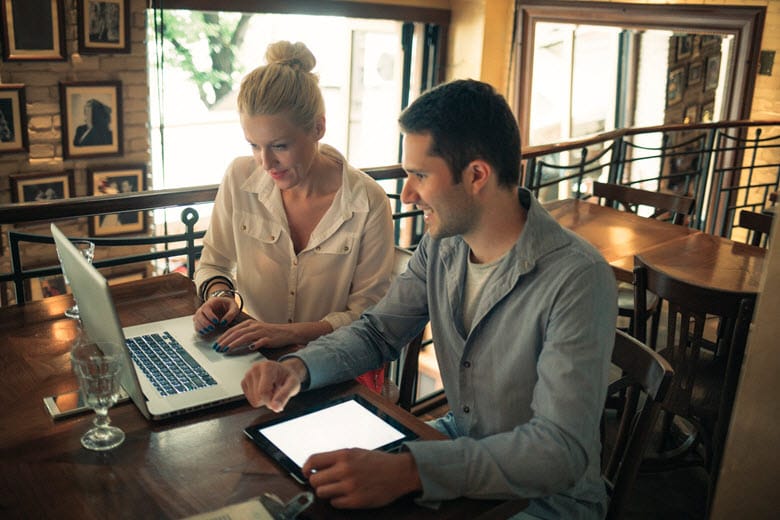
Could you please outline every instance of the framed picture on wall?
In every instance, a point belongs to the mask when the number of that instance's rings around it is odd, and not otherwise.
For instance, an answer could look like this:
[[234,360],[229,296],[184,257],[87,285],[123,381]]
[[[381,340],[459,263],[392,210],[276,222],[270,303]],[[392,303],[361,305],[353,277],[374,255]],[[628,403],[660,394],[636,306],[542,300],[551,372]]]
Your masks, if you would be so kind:
[[119,284],[143,279],[146,275],[145,269],[140,269],[127,272],[124,272],[117,274],[110,275],[106,277],[109,285],[117,285]]
[[[146,189],[146,165],[119,165],[104,168],[88,169],[89,195],[104,195],[138,192]],[[139,233],[145,230],[145,212],[141,211],[124,212],[89,217],[89,231],[91,236],[104,236],[134,233]]]
[[62,275],[49,276],[32,279],[25,282],[28,295],[30,300],[38,300],[49,297],[70,293],[70,289],[67,285]]
[[60,82],[60,97],[62,124],[62,135],[63,155],[65,159],[74,158],[122,155],[122,124],[121,81],[104,81],[102,82]]
[[687,78],[687,86],[692,86],[697,84],[701,82],[703,73],[703,66],[702,62],[695,62],[697,63],[692,63],[689,67]]
[[681,36],[677,36],[677,49],[676,56],[678,61],[689,57],[692,55],[693,45],[693,35],[683,35]]
[[23,84],[0,84],[0,153],[25,151],[29,148],[27,128],[26,105]]
[[683,89],[684,83],[683,84],[684,68],[682,67],[678,67],[669,71],[667,82],[667,106],[670,106],[679,102],[682,100]]
[[42,60],[65,60],[65,47],[63,5],[64,0],[0,0],[0,7],[2,7],[3,59],[7,61]]
[[9,176],[12,202],[44,202],[52,200],[67,199],[74,195],[74,180],[73,171],[69,170],[62,172],[49,172],[22,174],[13,174]]
[[720,55],[715,55],[707,58],[706,65],[704,90],[707,91],[715,89],[718,85],[720,68]]
[[129,0],[77,0],[79,51],[84,54],[105,53],[125,53],[130,52],[130,19]]

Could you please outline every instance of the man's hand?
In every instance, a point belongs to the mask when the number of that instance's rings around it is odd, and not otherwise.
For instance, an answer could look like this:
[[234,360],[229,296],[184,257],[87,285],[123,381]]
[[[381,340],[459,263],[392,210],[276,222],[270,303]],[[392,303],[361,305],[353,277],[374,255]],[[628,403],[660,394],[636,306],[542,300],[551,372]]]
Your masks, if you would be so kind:
[[423,489],[421,484],[414,459],[410,453],[391,454],[382,452],[353,448],[312,455],[303,466],[302,471],[319,498],[328,499],[333,506],[339,508],[374,508],[383,506],[408,493]]
[[254,407],[266,406],[274,412],[279,412],[283,410],[290,398],[299,393],[303,382],[308,376],[308,372],[304,363],[299,358],[290,358],[280,362],[264,360],[252,365],[245,375],[241,383],[243,391],[249,403]]

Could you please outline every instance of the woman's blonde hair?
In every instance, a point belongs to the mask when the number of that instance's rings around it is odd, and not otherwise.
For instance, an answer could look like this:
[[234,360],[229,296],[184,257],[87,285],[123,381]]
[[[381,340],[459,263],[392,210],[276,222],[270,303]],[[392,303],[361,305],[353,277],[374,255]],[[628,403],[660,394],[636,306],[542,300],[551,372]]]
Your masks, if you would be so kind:
[[242,81],[238,97],[238,109],[241,114],[250,115],[274,115],[286,111],[296,124],[308,131],[314,128],[315,124],[325,111],[323,98],[318,83],[318,77],[311,72],[316,63],[316,59],[306,45],[300,42],[279,41],[269,45],[265,56],[267,65],[258,67],[247,75]]

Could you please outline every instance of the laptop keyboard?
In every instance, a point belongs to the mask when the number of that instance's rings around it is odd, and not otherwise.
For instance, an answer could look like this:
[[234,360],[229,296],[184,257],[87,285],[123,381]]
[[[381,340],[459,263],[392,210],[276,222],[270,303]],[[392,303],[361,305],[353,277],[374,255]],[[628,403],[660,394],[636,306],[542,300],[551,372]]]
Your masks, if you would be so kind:
[[177,394],[218,384],[213,378],[172,336],[168,331],[160,333],[149,334],[125,339],[133,360],[162,396]]

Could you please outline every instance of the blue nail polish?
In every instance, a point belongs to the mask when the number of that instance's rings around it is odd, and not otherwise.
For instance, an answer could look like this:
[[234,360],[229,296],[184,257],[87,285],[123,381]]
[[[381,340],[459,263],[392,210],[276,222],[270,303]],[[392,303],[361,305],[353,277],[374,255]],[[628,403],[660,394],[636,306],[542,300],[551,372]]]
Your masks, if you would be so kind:
[[219,325],[224,327],[225,326],[228,324],[226,320],[222,320],[219,324]]
[[219,321],[217,318],[214,318],[211,320],[214,325],[217,325]]
[[210,332],[216,329],[215,328],[213,325],[208,325],[206,329],[206,330]]
[[219,351],[220,347],[218,344],[218,343],[215,342],[212,346],[212,349],[216,351]]

